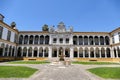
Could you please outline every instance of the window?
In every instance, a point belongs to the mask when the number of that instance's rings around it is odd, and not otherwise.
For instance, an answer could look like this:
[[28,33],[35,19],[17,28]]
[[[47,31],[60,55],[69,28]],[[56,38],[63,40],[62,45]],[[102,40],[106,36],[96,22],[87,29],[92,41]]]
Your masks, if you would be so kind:
[[63,43],[63,39],[61,38],[59,39],[60,43]]
[[66,43],[69,43],[69,38],[66,38]]
[[2,37],[3,27],[0,26],[0,40]]
[[57,39],[55,37],[53,40],[53,43],[56,43],[57,41]]
[[119,38],[119,43],[120,41],[120,32],[118,32]]
[[112,35],[112,43],[114,43],[114,35]]
[[18,35],[16,33],[14,37],[14,42],[17,43]]
[[11,31],[8,31],[7,38],[8,41],[10,41],[11,33]]

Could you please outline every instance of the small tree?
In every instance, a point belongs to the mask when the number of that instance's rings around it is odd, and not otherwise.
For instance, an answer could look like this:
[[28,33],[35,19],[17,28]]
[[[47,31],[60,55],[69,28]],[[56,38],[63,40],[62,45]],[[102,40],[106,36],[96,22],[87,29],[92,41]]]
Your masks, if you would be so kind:
[[14,22],[12,22],[11,25],[11,27],[16,27],[16,23]]
[[44,24],[42,28],[43,31],[48,31],[49,29],[47,24]]

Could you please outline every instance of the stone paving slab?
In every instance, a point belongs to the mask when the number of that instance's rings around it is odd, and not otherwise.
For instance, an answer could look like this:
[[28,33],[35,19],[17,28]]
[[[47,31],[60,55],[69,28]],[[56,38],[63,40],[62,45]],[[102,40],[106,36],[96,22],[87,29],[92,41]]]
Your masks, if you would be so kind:
[[[88,65],[76,64],[68,66],[66,66],[60,63],[61,64],[55,64],[57,63],[53,64],[54,63],[48,64],[12,64],[0,63],[0,65],[13,66],[25,66],[35,68],[39,70],[29,78],[0,78],[0,80],[107,80],[102,78],[101,78],[93,74],[92,74],[86,70],[86,69],[98,67],[120,67],[120,65]],[[109,80],[114,80],[112,79],[106,79]]]

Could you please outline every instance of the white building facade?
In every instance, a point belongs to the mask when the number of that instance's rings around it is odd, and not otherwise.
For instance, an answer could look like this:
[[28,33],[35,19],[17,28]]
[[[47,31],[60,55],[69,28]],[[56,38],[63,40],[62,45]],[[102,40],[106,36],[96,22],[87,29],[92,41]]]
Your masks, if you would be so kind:
[[[114,30],[111,32],[75,32],[73,31],[73,27],[71,27],[68,29],[66,29],[65,23],[61,22],[58,24],[56,30],[54,27],[50,27],[48,31],[18,31],[15,26],[15,24],[14,24],[10,26],[3,22],[3,19],[0,19],[0,56],[3,57],[7,57],[26,58],[33,58],[35,59],[40,58],[55,59],[59,59],[60,54],[61,56],[61,50],[65,56],[65,58],[70,59],[76,59],[74,58],[81,59],[88,59],[86,60],[95,59],[119,59],[120,57],[120,28],[118,28]],[[1,18],[4,18],[4,16],[0,15]]]

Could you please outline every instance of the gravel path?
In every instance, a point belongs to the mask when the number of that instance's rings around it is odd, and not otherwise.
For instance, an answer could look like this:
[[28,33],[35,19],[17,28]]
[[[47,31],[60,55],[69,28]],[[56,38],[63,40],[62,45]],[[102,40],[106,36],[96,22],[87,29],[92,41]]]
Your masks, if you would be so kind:
[[[26,66],[34,68],[36,68],[39,70],[29,78],[0,78],[0,80],[107,80],[102,78],[101,78],[93,74],[92,74],[85,69],[87,69],[97,67],[120,67],[120,65],[84,65],[78,64],[80,65],[76,64],[67,66],[65,66],[62,64],[53,64],[55,63],[47,64],[41,64],[43,65],[39,64],[10,64],[0,63],[0,65],[15,66]],[[107,79],[110,80],[112,79]]]

